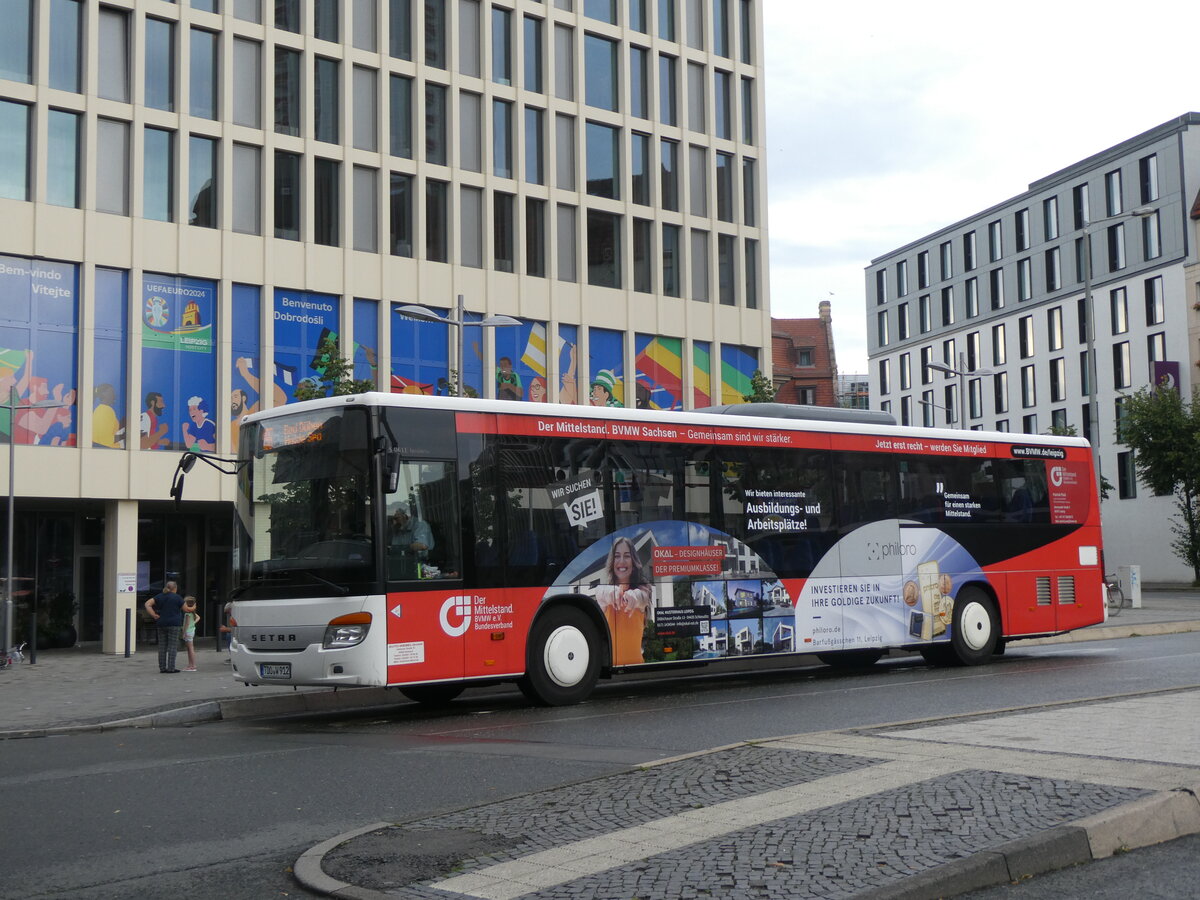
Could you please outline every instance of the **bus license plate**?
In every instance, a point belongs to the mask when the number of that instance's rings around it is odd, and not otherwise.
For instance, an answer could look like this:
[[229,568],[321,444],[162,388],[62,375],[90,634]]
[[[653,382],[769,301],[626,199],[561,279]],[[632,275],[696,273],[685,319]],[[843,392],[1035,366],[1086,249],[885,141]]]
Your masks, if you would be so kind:
[[260,664],[260,674],[263,679],[291,679],[291,663],[276,663],[274,664]]

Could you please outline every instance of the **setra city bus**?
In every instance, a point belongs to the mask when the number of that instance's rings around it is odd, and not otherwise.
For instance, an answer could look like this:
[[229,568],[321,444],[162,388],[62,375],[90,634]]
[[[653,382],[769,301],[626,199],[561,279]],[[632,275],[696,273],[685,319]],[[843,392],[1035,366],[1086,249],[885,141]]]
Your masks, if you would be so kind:
[[[446,703],[468,686],[514,681],[532,701],[553,706],[583,701],[599,680],[624,672],[792,654],[813,654],[829,665],[869,665],[891,650],[916,650],[937,666],[982,664],[1013,640],[1060,633],[1105,620],[1100,522],[1090,447],[1079,438],[896,427],[885,414],[767,404],[687,413],[373,393],[298,403],[246,416],[240,426],[234,560],[232,663],[234,677],[246,683],[341,686],[393,686],[417,702]],[[173,495],[195,460],[184,454]]]

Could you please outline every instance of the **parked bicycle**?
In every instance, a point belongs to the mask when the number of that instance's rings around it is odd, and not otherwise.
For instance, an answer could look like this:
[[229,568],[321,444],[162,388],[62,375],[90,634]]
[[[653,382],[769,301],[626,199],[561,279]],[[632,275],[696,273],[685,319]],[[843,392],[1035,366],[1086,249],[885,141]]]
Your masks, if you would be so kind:
[[5,669],[23,660],[24,658],[24,650],[27,645],[26,643],[22,643],[11,648],[6,652],[0,649],[0,669]]
[[1104,580],[1107,598],[1108,615],[1111,617],[1118,616],[1123,608],[1129,604],[1116,576],[1111,574],[1105,576]]

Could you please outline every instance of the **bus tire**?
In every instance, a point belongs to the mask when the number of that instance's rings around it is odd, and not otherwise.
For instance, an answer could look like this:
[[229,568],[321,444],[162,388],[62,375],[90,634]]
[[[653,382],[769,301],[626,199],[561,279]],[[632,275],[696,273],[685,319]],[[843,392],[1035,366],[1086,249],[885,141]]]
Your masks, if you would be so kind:
[[863,668],[873,666],[883,655],[883,649],[864,649],[858,650],[842,651],[817,654],[818,660],[828,666],[840,669]]
[[585,613],[571,606],[561,605],[552,608],[537,618],[530,632],[527,653],[526,674],[517,682],[521,692],[535,704],[550,706],[560,706],[578,703],[589,697],[598,679],[600,666],[601,644],[595,625]]
[[449,683],[445,684],[436,684],[416,685],[400,688],[401,694],[408,699],[423,706],[434,707],[444,706],[458,697],[466,687],[462,684]]
[[955,599],[951,639],[954,657],[958,664],[965,666],[977,665],[987,662],[993,654],[1001,635],[1000,623],[993,601],[978,587],[965,587]]

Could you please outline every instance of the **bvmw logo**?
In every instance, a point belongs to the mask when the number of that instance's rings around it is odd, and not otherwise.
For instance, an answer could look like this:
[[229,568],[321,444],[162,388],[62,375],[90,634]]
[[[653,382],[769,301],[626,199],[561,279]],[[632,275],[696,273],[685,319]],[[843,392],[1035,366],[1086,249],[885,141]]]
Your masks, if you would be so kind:
[[[472,599],[470,595],[457,595],[446,598],[440,610],[439,617],[440,626],[447,635],[453,637],[459,637],[465,634],[470,627],[472,618]],[[458,624],[452,624],[453,620],[459,620]]]

